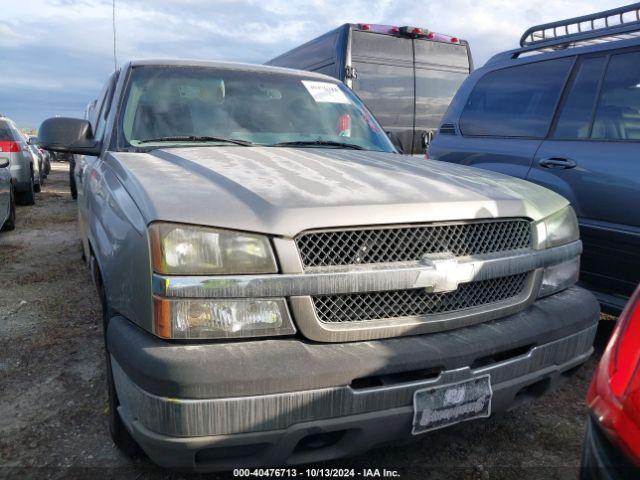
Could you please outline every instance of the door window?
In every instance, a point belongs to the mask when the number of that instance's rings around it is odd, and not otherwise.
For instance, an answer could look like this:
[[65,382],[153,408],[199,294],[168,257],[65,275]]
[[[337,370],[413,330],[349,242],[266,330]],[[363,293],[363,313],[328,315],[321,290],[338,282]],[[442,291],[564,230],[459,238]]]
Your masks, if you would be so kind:
[[353,61],[362,61],[370,60],[387,63],[389,62],[413,64],[413,43],[412,39],[361,31],[353,31],[352,36],[351,52]]
[[591,138],[599,140],[634,141],[640,141],[640,51],[612,56],[608,66],[594,120]]
[[104,133],[106,121],[110,108],[113,96],[117,74],[114,74],[109,80],[98,98],[95,111],[96,117],[93,123],[95,134],[94,132],[95,139],[101,139]]
[[594,105],[597,98],[600,81],[606,64],[607,56],[582,58],[574,72],[571,88],[561,108],[553,135],[556,139],[584,139],[589,138]]
[[355,64],[358,73],[354,85],[354,89],[367,106],[373,113],[384,127],[404,127],[413,128],[414,84],[412,67],[404,67],[365,63]]
[[360,97],[383,127],[392,137],[394,142],[404,153],[411,153],[414,134],[414,79],[413,68],[369,63],[354,63],[358,73],[353,85],[353,89]]
[[573,61],[572,57],[539,62],[498,70],[487,74],[478,82],[468,99],[461,116],[460,127],[463,135],[484,136],[544,138],[549,128],[558,99]]
[[416,126],[422,128],[438,129],[441,120],[458,88],[467,77],[468,73],[437,70],[431,69],[416,68]]

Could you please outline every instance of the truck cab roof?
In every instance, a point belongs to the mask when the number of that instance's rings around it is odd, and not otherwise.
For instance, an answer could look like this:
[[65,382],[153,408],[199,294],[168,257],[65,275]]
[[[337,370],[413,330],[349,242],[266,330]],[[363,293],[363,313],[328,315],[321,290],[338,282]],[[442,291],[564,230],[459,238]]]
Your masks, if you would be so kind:
[[265,65],[238,62],[216,61],[189,60],[171,59],[144,59],[131,61],[128,65],[132,68],[143,66],[191,67],[217,68],[222,69],[251,71],[254,72],[269,72],[316,78],[326,81],[336,82],[335,78],[323,74],[295,69]]

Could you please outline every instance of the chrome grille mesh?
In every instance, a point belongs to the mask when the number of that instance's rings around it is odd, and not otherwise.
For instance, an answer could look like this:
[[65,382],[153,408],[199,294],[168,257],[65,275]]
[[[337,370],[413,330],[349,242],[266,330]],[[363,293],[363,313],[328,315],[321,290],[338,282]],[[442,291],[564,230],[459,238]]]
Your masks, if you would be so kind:
[[312,297],[318,319],[326,323],[362,321],[411,316],[422,316],[453,312],[486,305],[513,298],[521,294],[525,287],[528,273],[461,284],[457,290],[450,292],[428,293],[423,289],[400,290]]
[[312,232],[304,233],[295,238],[304,268],[316,267],[393,262],[414,261],[420,260],[427,253],[451,252],[456,256],[484,254],[531,247],[530,222],[524,218],[503,220],[380,228]]

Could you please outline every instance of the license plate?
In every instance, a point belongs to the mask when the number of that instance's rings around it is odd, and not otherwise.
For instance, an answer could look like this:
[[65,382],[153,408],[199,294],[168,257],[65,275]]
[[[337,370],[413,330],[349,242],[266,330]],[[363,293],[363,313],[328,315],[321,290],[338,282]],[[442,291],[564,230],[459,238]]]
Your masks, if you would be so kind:
[[490,375],[484,375],[472,379],[450,384],[427,388],[415,391],[413,399],[414,411],[412,434],[416,435],[473,419],[490,417],[491,411],[491,405],[492,393]]

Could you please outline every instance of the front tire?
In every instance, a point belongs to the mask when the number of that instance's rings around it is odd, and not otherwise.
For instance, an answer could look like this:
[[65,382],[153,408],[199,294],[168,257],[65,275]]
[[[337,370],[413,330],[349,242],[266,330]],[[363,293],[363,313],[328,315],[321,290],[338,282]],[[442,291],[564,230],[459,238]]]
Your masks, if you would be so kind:
[[102,306],[103,318],[103,327],[105,347],[106,374],[108,401],[108,424],[110,435],[116,447],[126,455],[132,458],[137,458],[142,456],[142,451],[125,426],[118,412],[119,402],[115,385],[110,354],[107,347],[107,330],[111,309],[109,308],[107,299],[100,272],[94,258],[92,262],[93,273],[100,300]]
[[71,160],[70,159],[69,179],[70,189],[71,195],[74,200],[77,199],[78,194],[77,191],[77,187],[74,174],[75,166],[75,159]]

